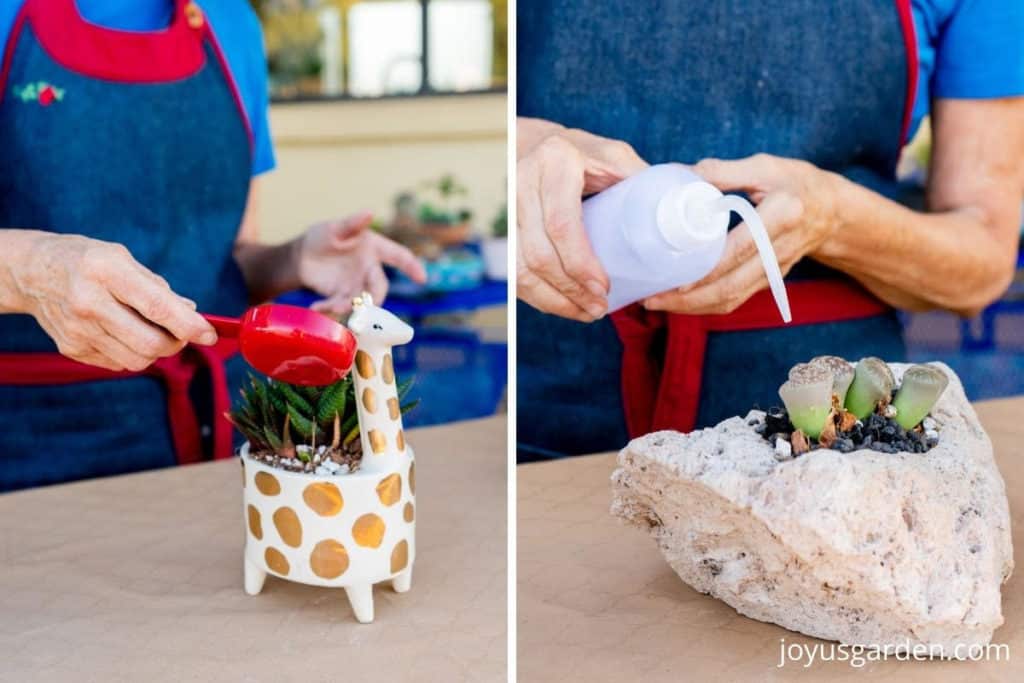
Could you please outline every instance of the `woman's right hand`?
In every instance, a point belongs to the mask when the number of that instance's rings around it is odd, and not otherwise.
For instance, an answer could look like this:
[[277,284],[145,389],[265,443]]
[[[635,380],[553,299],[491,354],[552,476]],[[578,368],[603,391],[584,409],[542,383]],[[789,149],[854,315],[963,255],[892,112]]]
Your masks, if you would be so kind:
[[517,296],[540,311],[590,323],[607,312],[608,278],[596,258],[584,231],[582,220],[582,196],[600,191],[648,166],[627,143],[602,137],[539,119],[519,118],[517,122]]
[[78,236],[29,231],[3,231],[22,234],[26,248],[19,257],[17,249],[9,255],[7,286],[13,288],[7,299],[18,303],[5,308],[31,314],[55,342],[61,354],[78,361],[112,370],[142,371],[159,358],[174,355],[190,342],[209,346],[217,341],[217,334],[209,323],[197,313],[195,303],[173,292],[166,281],[137,262],[123,245]]

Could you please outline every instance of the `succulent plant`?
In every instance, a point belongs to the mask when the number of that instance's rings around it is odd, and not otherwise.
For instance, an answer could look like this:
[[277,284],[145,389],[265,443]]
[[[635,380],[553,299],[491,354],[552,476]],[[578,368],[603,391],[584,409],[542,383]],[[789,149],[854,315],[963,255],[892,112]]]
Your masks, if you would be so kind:
[[948,384],[948,376],[935,366],[917,364],[907,369],[903,376],[902,383],[893,400],[893,406],[896,410],[895,420],[906,430],[912,429],[923,420],[934,406]]
[[821,365],[799,364],[790,371],[788,380],[779,388],[779,395],[785,404],[790,420],[795,427],[809,437],[815,439],[819,436],[826,423],[832,407],[833,375],[829,369]]
[[[317,387],[296,385],[250,376],[249,386],[242,389],[242,404],[225,416],[244,435],[253,451],[271,451],[283,457],[308,459],[308,453],[295,449],[297,445],[308,445],[315,449],[319,445],[328,445],[332,449],[351,453],[359,448],[359,427],[354,386],[350,375],[330,385]],[[405,398],[412,386],[412,378],[399,384],[398,390],[399,403]],[[400,406],[403,415],[416,406],[419,401],[415,400]]]
[[858,362],[852,382],[849,387],[845,399],[845,409],[862,420],[875,411],[880,402],[887,402],[890,398],[895,382],[887,363],[875,357],[868,357]]
[[842,358],[837,356],[817,356],[810,361],[810,365],[820,365],[829,369],[833,375],[833,392],[838,398],[839,404],[842,405],[844,401],[849,387],[853,380],[855,373],[854,365]]

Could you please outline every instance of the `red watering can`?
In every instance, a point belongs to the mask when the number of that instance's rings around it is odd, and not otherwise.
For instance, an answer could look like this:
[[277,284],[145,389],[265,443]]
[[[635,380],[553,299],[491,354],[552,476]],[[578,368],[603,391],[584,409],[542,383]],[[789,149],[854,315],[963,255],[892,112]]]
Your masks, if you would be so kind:
[[242,356],[257,370],[279,381],[302,385],[328,385],[347,376],[353,364],[357,345],[355,337],[345,326],[326,316],[306,308],[277,304],[266,304],[249,309],[240,319],[204,314],[204,318],[209,321],[221,337],[238,338]]

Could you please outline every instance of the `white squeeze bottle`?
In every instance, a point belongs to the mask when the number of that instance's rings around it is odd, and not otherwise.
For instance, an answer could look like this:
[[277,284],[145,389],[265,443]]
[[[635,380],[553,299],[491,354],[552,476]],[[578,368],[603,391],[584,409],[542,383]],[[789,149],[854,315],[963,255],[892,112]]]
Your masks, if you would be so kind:
[[753,206],[737,195],[725,195],[681,164],[662,164],[649,167],[583,202],[583,223],[596,255],[609,277],[608,311],[614,311],[655,294],[695,282],[707,275],[718,264],[724,250],[731,211],[738,213],[751,233],[760,255],[774,299],[784,322],[791,322],[789,303],[775,253],[763,224]]

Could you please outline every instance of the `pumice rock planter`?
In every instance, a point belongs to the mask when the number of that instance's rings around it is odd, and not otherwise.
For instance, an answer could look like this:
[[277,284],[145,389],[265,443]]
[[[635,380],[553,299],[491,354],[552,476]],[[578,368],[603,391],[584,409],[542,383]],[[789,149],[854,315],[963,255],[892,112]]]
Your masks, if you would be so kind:
[[[260,593],[268,573],[287,580],[313,585],[344,588],[357,620],[365,624],[374,620],[373,585],[388,580],[397,593],[410,590],[415,552],[415,466],[413,449],[405,442],[399,394],[392,364],[391,347],[410,342],[414,330],[396,316],[377,306],[366,293],[355,300],[348,326],[358,341],[353,380],[362,455],[356,470],[329,462],[313,471],[290,471],[252,456],[247,442],[240,451],[243,473],[243,512],[246,528],[244,563],[244,588],[251,596]],[[289,406],[289,419],[285,421],[284,434],[288,435],[290,419],[315,431],[316,425]],[[334,416],[334,432],[338,433],[338,415]],[[293,456],[284,463],[297,464]]]
[[[901,651],[923,644],[940,657],[964,656],[971,645],[988,643],[1002,621],[1000,587],[1013,569],[1009,513],[1004,483],[993,459],[992,446],[954,373],[946,365],[934,364],[949,376],[949,384],[931,412],[940,434],[937,445],[924,453],[887,453],[862,449],[844,453],[821,447],[795,458],[778,461],[774,447],[751,426],[765,415],[758,410],[694,433],[658,432],[634,440],[620,453],[613,479],[612,513],[650,533],[671,566],[687,584],[727,603],[741,614],[819,638]],[[897,383],[908,365],[889,364]]]

